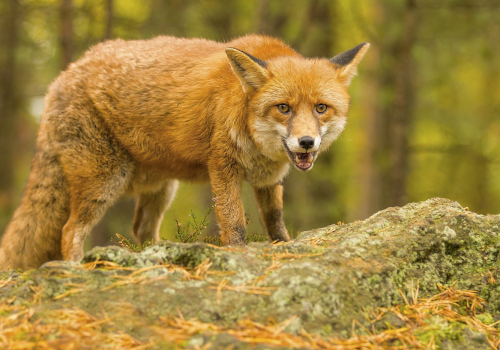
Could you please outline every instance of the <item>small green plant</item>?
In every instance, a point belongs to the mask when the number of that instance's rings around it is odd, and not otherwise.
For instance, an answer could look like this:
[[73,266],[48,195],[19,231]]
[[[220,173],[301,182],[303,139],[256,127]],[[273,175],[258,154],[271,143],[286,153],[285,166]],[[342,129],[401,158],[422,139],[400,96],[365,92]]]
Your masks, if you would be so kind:
[[251,233],[247,235],[246,240],[247,243],[254,242],[266,242],[268,241],[268,237],[266,234],[256,233]]
[[215,235],[217,236],[207,236],[202,238],[202,240],[204,243],[211,244],[217,246],[223,246],[222,242],[220,239],[219,235]]
[[[175,236],[178,241],[185,243],[192,243],[198,240],[199,237],[203,230],[207,227],[210,222],[208,219],[209,214],[216,208],[217,197],[212,199],[212,203],[205,213],[203,219],[199,222],[194,212],[191,209],[190,219],[185,228],[179,221],[176,220],[177,230]],[[246,242],[264,242],[268,241],[268,236],[265,234],[251,233],[247,235]],[[218,246],[223,246],[222,242],[219,236],[207,236],[202,238],[202,242]],[[250,221],[250,217],[245,212],[245,219],[247,226]]]
[[[255,242],[267,242],[269,237],[265,234],[253,233],[251,233],[247,235],[246,239],[246,243]],[[219,236],[215,236],[206,236],[201,240],[205,243],[210,244],[218,246],[223,246]]]
[[133,243],[127,238],[117,233],[114,235],[116,236],[118,240],[116,242],[112,237],[111,241],[122,247],[127,249],[132,252],[139,252],[143,251],[146,247],[151,246],[154,244],[153,239],[148,240],[141,245],[137,245]]
[[175,235],[176,239],[181,242],[186,243],[192,243],[196,241],[201,233],[208,226],[210,222],[208,219],[209,214],[216,208],[217,197],[212,198],[212,203],[205,213],[201,221],[198,220],[193,210],[191,210],[190,219],[185,229],[183,225],[176,220],[177,227],[177,231]]

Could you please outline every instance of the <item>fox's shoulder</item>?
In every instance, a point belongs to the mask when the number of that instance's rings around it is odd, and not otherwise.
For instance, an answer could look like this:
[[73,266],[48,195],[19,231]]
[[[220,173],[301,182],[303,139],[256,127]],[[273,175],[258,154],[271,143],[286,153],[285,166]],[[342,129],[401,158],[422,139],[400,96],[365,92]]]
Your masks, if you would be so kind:
[[[207,75],[222,70],[232,77],[225,52],[226,48],[233,47],[246,52],[262,60],[269,60],[276,57],[289,56],[302,57],[289,46],[279,39],[267,36],[254,34],[241,37],[225,42],[220,42],[198,38],[181,38],[170,36],[160,36],[146,40],[126,40],[118,39],[106,41],[93,46],[77,61],[70,65],[69,70],[76,74],[82,71],[95,73],[105,71],[107,75],[119,74],[124,71],[131,72],[143,67],[147,67],[165,71],[182,69],[189,70],[202,66]],[[185,70],[182,74],[188,74]]]
[[97,44],[92,47],[84,54],[83,59],[104,55],[104,56],[111,55],[127,57],[152,57],[171,52],[184,52],[189,51],[193,52],[193,56],[205,53],[209,54],[215,51],[223,51],[225,47],[224,43],[219,43],[214,41],[198,38],[181,38],[170,36],[159,36],[146,40],[128,40],[118,39],[110,40]]
[[89,60],[104,59],[112,57],[124,59],[131,58],[135,59],[143,56],[147,58],[159,57],[166,54],[176,56],[176,54],[185,55],[189,52],[189,56],[199,59],[210,55],[214,53],[220,53],[224,52],[225,48],[234,47],[257,57],[263,60],[281,56],[300,56],[292,48],[279,39],[262,35],[252,34],[237,38],[227,42],[220,42],[199,38],[182,38],[171,36],[160,36],[146,40],[125,40],[121,39],[109,40],[95,45],[89,49],[79,61],[82,63]]
[[227,43],[227,47],[233,47],[246,52],[260,59],[265,60],[282,56],[300,56],[298,53],[280,39],[263,35],[251,34],[233,40]]

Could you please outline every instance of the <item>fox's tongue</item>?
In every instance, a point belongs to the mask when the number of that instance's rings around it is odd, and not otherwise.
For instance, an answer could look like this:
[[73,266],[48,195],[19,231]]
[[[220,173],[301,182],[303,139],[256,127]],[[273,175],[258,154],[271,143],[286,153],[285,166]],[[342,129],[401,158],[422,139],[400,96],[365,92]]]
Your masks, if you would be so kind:
[[307,169],[312,165],[313,159],[313,154],[309,153],[294,153],[295,157],[295,162],[298,167],[302,169]]

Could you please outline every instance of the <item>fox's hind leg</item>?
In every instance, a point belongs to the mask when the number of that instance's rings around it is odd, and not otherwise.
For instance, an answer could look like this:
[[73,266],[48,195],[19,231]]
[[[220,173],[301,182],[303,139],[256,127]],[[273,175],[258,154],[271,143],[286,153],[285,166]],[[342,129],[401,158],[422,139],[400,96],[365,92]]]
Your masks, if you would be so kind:
[[127,152],[114,138],[103,121],[86,106],[78,108],[73,106],[66,109],[64,117],[50,122],[52,126],[56,128],[53,137],[58,143],[60,160],[66,179],[69,202],[69,218],[62,230],[62,255],[65,260],[80,260],[83,256],[83,245],[86,238],[95,224],[102,218],[106,209],[116,201],[128,188],[135,169],[135,163]]
[[97,166],[98,159],[85,162],[82,168],[71,172],[67,178],[69,185],[70,209],[70,216],[62,231],[62,252],[64,260],[70,260],[79,261],[83,256],[83,247],[85,239],[104,214],[107,208],[115,202],[124,192],[129,183],[133,168],[132,164],[128,163],[116,164],[116,167],[107,167],[104,161],[101,167]]
[[278,240],[279,241],[289,241],[290,239],[289,235],[284,223],[283,216],[283,187],[280,183],[275,185],[266,187],[254,187],[254,192],[258,206],[259,212],[263,226],[264,226],[267,233],[272,241]]
[[159,239],[159,229],[164,213],[169,207],[173,200],[178,187],[178,180],[167,180],[160,190],[153,192],[142,193],[138,196],[136,204],[133,226],[133,234],[141,245],[147,241],[152,239],[156,243]]

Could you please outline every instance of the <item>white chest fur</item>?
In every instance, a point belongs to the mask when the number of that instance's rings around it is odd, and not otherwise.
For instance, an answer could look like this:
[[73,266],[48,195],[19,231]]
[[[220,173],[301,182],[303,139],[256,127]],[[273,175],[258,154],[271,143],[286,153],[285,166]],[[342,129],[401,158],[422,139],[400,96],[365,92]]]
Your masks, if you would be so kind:
[[245,163],[245,178],[253,186],[261,187],[273,185],[281,181],[285,177],[289,170],[289,162],[276,162],[260,154],[259,156],[250,158]]
[[263,154],[257,147],[252,140],[245,136],[239,135],[233,130],[231,130],[231,138],[236,145],[239,151],[239,160],[244,169],[245,179],[253,186],[263,187],[273,185],[281,181],[287,174],[289,170],[289,162],[286,157],[279,161],[273,160]]

